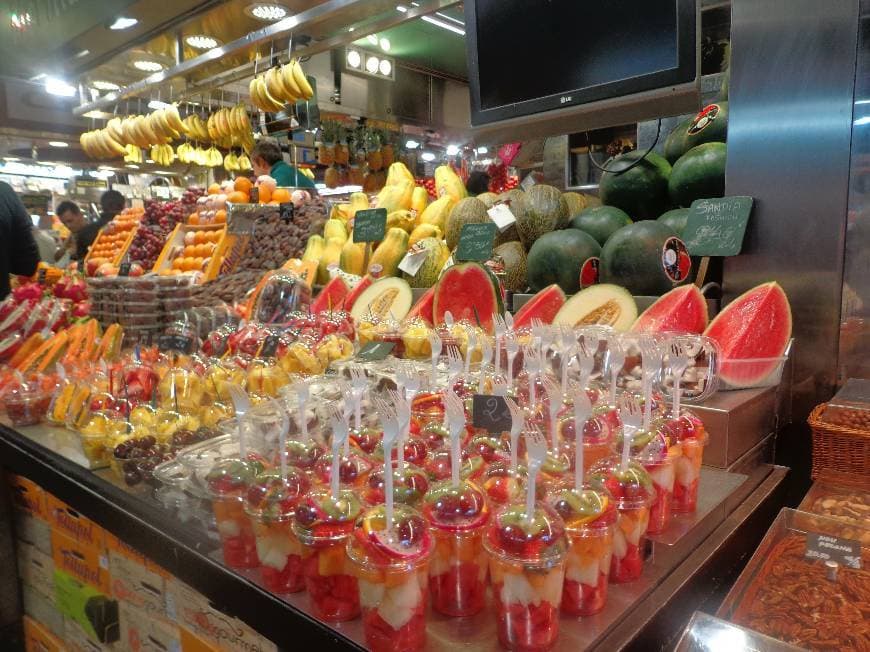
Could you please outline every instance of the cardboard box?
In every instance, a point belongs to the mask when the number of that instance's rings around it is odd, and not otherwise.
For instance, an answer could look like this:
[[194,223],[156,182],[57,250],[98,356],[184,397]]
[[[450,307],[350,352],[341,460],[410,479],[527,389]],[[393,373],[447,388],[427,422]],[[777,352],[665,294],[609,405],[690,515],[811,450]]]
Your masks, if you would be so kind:
[[45,520],[47,516],[45,501],[46,494],[41,487],[31,480],[23,476],[13,474],[9,474],[8,476],[11,489],[12,501],[16,507],[38,518]]
[[16,547],[18,570],[19,577],[25,583],[51,600],[54,600],[54,571],[55,565],[52,557],[42,552],[30,544],[19,543]]
[[66,648],[59,638],[54,635],[39,623],[30,617],[25,615],[23,618],[24,640],[26,652],[65,652]]
[[165,584],[164,577],[150,568],[145,559],[135,560],[116,550],[109,549],[109,570],[111,578],[111,594],[115,599],[128,603],[134,607],[151,615],[163,619],[167,618],[166,609]]
[[48,518],[53,530],[62,533],[78,542],[94,548],[103,549],[106,544],[106,532],[98,525],[81,514],[76,510],[51,494],[46,494],[46,503]]
[[21,543],[32,545],[48,556],[52,555],[51,544],[51,528],[49,523],[45,520],[39,517],[35,516],[30,512],[19,509],[14,509],[14,530],[17,540]]
[[101,593],[110,594],[110,579],[107,555],[102,547],[97,548],[80,542],[56,530],[52,531],[52,553],[55,569],[65,572],[80,582],[94,587]]
[[179,627],[181,647],[182,652],[222,652],[220,648],[200,638],[182,627]]
[[[65,630],[63,640],[66,649],[70,652],[111,652],[116,649],[110,644],[105,644],[95,640],[84,630],[78,622],[70,619],[65,619]],[[119,649],[128,650],[130,648],[117,648]]]
[[155,617],[153,614],[141,611],[128,603],[120,602],[120,639],[115,645],[116,649],[133,650],[140,652],[178,652],[182,649],[179,629],[176,625]]
[[64,634],[64,619],[54,602],[54,596],[48,597],[28,584],[22,583],[22,600],[24,613],[32,618],[43,626],[54,635],[62,638]]

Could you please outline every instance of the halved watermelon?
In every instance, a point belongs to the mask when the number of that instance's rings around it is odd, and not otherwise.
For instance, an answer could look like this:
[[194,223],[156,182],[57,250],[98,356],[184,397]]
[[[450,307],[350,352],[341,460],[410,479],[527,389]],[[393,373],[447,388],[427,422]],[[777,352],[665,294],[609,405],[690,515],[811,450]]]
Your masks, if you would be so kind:
[[566,300],[565,294],[558,284],[552,284],[539,291],[520,308],[514,315],[514,328],[529,327],[533,319],[540,319],[543,324],[551,324],[556,315],[564,304]]
[[560,325],[564,324],[574,327],[592,325],[608,325],[619,331],[626,331],[633,324],[637,317],[637,307],[633,297],[625,288],[611,284],[596,284],[585,289],[570,298],[559,311],[553,321],[554,324]]
[[335,276],[324,286],[318,295],[310,305],[310,311],[315,314],[326,311],[337,310],[342,306],[345,299],[349,293],[350,289],[342,276]]
[[467,320],[474,324],[478,324],[490,333],[493,327],[493,317],[494,313],[503,314],[504,308],[502,293],[494,276],[483,266],[477,263],[470,262],[452,266],[443,273],[435,287],[433,310],[433,319],[436,324],[443,323],[445,313],[449,311],[456,320]]
[[343,308],[344,311],[350,312],[354,304],[361,294],[373,284],[373,278],[369,275],[365,275],[350,291],[345,297]]
[[406,316],[406,320],[408,320],[419,317],[431,327],[433,324],[433,313],[435,290],[435,286],[428,288],[412,307],[410,311]]
[[728,304],[710,324],[704,334],[718,343],[720,350],[719,374],[721,379],[733,388],[762,386],[780,366],[791,337],[792,329],[792,316],[787,296],[777,282],[769,282],[755,287],[738,297]]
[[708,314],[707,303],[699,289],[694,285],[686,285],[669,291],[653,303],[640,315],[631,328],[635,332],[650,332],[655,333],[669,331],[701,334],[708,324]]
[[393,319],[397,321],[404,319],[411,307],[413,297],[411,289],[408,283],[402,279],[391,277],[387,277],[378,280],[365,290],[355,302],[350,313],[357,322],[368,316],[383,319]]

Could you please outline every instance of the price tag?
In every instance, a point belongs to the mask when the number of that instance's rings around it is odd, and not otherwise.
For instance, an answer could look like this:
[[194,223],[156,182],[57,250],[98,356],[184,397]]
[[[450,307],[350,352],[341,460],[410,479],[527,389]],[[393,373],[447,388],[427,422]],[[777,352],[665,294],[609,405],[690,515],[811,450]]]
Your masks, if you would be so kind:
[[37,278],[37,282],[41,285],[45,285],[47,273],[47,268],[41,267],[38,272]]
[[260,358],[270,358],[275,357],[280,343],[280,339],[278,335],[270,335],[265,338],[260,351]]
[[361,348],[356,357],[357,361],[373,362],[383,360],[391,353],[395,346],[394,342],[369,342]]
[[293,221],[295,207],[292,202],[283,202],[279,204],[279,214],[280,218],[284,221]]
[[849,568],[862,569],[861,546],[860,542],[808,531],[806,535],[806,549],[805,556],[809,559],[816,559],[826,561],[831,560]]
[[383,208],[360,210],[355,214],[353,232],[353,239],[354,243],[365,242],[378,242],[384,239],[386,228],[387,211]]
[[124,262],[119,265],[118,276],[124,277],[129,276],[130,271],[131,267],[131,262]]
[[157,346],[160,351],[176,351],[183,354],[190,354],[193,348],[193,341],[190,337],[179,335],[162,335],[157,338]]
[[398,269],[414,277],[427,258],[428,250],[416,243],[405,255],[399,264]]
[[529,173],[523,180],[520,184],[521,190],[527,191],[533,186],[537,184],[537,182],[534,177],[532,173]]
[[488,215],[498,228],[500,232],[503,232],[517,222],[507,203],[501,202],[496,204],[491,208],[487,210]]
[[691,206],[686,225],[682,233],[682,239],[690,254],[694,256],[732,256],[740,253],[747,225],[753,207],[753,198],[746,196],[733,196],[720,198],[695,200]]
[[473,423],[474,428],[483,428],[489,432],[498,433],[510,431],[512,426],[512,416],[504,396],[474,394],[472,407]]
[[492,248],[497,229],[496,225],[492,222],[463,224],[455,256],[457,261],[487,261],[492,255]]

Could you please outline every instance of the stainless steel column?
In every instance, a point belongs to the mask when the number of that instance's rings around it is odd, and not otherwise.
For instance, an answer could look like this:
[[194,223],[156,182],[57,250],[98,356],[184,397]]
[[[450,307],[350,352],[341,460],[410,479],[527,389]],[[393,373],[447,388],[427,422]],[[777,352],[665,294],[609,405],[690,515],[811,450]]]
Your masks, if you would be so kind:
[[836,378],[845,228],[846,222],[859,0],[732,0],[732,48],[726,189],[728,195],[750,195],[757,199],[741,256],[726,259],[724,272],[726,301],[758,283],[776,279],[785,288],[792,306],[796,342],[793,384],[793,416],[801,421],[815,404],[830,397]]

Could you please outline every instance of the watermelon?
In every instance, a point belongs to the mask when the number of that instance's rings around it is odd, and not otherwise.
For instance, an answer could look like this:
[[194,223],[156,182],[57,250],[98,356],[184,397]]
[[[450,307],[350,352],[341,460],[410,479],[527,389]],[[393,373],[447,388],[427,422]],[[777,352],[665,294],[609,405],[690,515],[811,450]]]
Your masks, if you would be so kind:
[[502,295],[496,279],[484,266],[477,263],[470,262],[452,266],[444,272],[435,287],[433,305],[433,323],[438,324],[444,323],[444,314],[449,311],[456,320],[467,320],[473,324],[478,324],[488,332],[492,331],[493,314],[503,314],[504,308]]
[[531,248],[535,241],[544,234],[567,227],[570,219],[568,204],[560,191],[551,185],[538,184],[533,186],[525,195],[524,210],[520,214],[514,213],[517,220],[516,225],[520,238],[527,250]]
[[572,228],[581,230],[590,235],[602,246],[612,234],[622,227],[632,223],[630,216],[620,209],[613,206],[589,207],[573,217],[571,224]]
[[624,286],[634,295],[660,295],[673,289],[676,283],[666,272],[663,259],[665,242],[675,237],[673,231],[662,223],[655,221],[640,221],[622,228],[610,237],[601,252],[600,277],[602,283],[611,283]]
[[716,342],[720,348],[719,377],[732,388],[741,388],[762,386],[775,379],[771,377],[781,368],[782,359],[789,345],[792,332],[792,317],[788,299],[782,288],[775,282],[770,282],[755,287],[730,302],[709,325],[703,334]]
[[695,199],[719,197],[724,196],[727,147],[726,143],[712,142],[696,146],[689,150],[674,164],[668,184],[669,195],[674,204],[688,208]]
[[531,326],[532,320],[538,318],[543,324],[551,324],[556,315],[565,303],[566,299],[564,292],[557,284],[553,284],[537,292],[514,314],[514,328],[517,329]]
[[350,311],[356,323],[369,316],[380,319],[402,320],[410,310],[413,299],[412,290],[406,281],[393,277],[380,278],[361,293],[354,303]]
[[342,276],[337,275],[324,285],[320,292],[310,306],[310,312],[316,314],[321,312],[337,310],[343,305],[345,299],[350,292],[350,288]]
[[728,101],[719,101],[706,106],[697,114],[679,123],[668,136],[664,146],[665,158],[673,165],[681,156],[694,147],[708,142],[725,142],[727,138],[728,110]]
[[553,283],[558,284],[566,293],[571,294],[580,290],[580,271],[584,262],[590,258],[599,256],[601,249],[595,239],[585,232],[571,228],[544,234],[533,244],[527,258],[527,270],[529,287],[535,292]]
[[678,208],[667,211],[657,218],[657,221],[662,223],[672,229],[677,236],[682,237],[682,233],[685,228],[690,210],[689,208]]
[[350,312],[354,304],[361,294],[370,286],[371,286],[374,280],[370,275],[365,275],[350,291],[345,298],[343,308],[346,311]]
[[429,326],[433,326],[433,307],[435,291],[434,286],[427,289],[425,293],[416,301],[409,312],[406,316],[406,321],[416,318],[419,318],[426,322]]
[[678,123],[668,135],[664,144],[664,155],[667,161],[672,165],[690,148],[686,144],[687,133],[693,122],[694,117],[689,117]]
[[670,200],[668,194],[668,180],[671,173],[671,166],[664,158],[654,152],[650,152],[642,161],[633,167],[628,168],[642,156],[643,152],[636,150],[616,157],[605,166],[610,170],[602,175],[599,187],[599,195],[603,204],[618,207],[634,218],[640,220],[653,219],[670,207]]
[[609,284],[597,284],[584,289],[566,301],[553,320],[554,324],[575,327],[591,325],[608,325],[619,331],[625,331],[633,324],[637,317],[637,306],[631,294],[621,287]]
[[634,323],[631,330],[637,332],[645,332],[658,333],[671,331],[701,334],[708,324],[708,311],[706,301],[698,288],[692,284],[676,288],[662,296],[646,309]]

